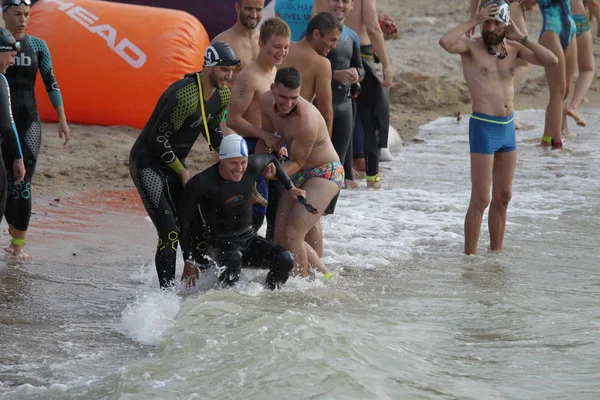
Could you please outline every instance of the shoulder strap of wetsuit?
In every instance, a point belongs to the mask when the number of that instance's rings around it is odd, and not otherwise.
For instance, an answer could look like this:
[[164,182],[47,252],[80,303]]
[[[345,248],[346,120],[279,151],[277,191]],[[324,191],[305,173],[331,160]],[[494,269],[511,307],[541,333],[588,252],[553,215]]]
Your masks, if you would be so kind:
[[208,127],[206,119],[204,103],[202,87],[200,76],[200,73],[196,73],[197,83],[198,81],[199,95],[199,99],[201,108],[201,112],[207,141],[209,146],[209,148],[212,152],[212,146],[210,137],[210,133]]

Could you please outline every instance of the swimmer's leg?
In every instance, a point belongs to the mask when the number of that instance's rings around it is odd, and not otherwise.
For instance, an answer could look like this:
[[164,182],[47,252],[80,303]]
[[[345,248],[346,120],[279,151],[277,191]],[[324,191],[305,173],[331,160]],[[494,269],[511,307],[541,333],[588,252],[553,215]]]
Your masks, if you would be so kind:
[[294,263],[291,253],[278,244],[273,241],[257,236],[249,243],[243,258],[243,262],[259,267],[263,267],[268,266],[269,270],[266,281],[267,285],[271,290],[284,284],[288,279]]
[[334,112],[333,129],[331,139],[333,145],[337,153],[341,163],[345,165],[345,172],[346,180],[350,181],[353,180],[351,165],[349,169],[347,169],[348,164],[345,162],[347,154],[351,154],[351,143],[353,136],[354,117],[353,110],[353,99],[341,99],[338,104],[334,104]]
[[[6,250],[19,259],[24,260],[31,260],[33,257],[24,251],[26,243],[26,235],[31,217],[32,207],[32,180],[35,170],[41,144],[41,125],[37,116],[33,117],[30,116],[23,124],[19,123],[18,132],[23,132],[24,134],[20,135],[20,139],[26,171],[25,179],[17,185],[14,184],[14,178],[12,164],[7,169],[8,195],[5,212],[6,220],[9,225],[12,237],[11,244]],[[13,160],[6,151],[4,157],[9,160]]]
[[512,196],[512,187],[514,175],[517,163],[517,150],[509,152],[497,152],[494,156],[492,176],[493,174],[492,198],[490,206],[488,221],[488,225],[490,237],[490,246],[491,250],[501,250],[503,247],[503,241],[505,232],[507,208]]
[[316,253],[318,257],[322,257],[323,253],[323,243],[322,226],[320,220],[309,230],[305,237],[305,241],[313,248]]
[[325,274],[329,272],[327,268],[313,247],[306,242],[305,243],[305,248],[307,253],[307,257],[309,265],[313,267],[317,271],[321,273]]
[[481,228],[484,212],[490,202],[490,190],[492,182],[492,174],[494,162],[494,155],[490,154],[471,153],[471,181],[472,185],[470,202],[466,216],[464,225],[465,237],[465,245],[464,252],[468,255],[477,253],[477,246]]
[[595,73],[595,64],[591,31],[588,31],[576,38],[577,50],[577,62],[579,73],[575,84],[572,98],[566,112],[568,116],[574,119],[579,126],[586,126],[586,123],[577,112],[577,109],[584,99],[593,81]]
[[304,238],[308,232],[317,222],[333,198],[339,191],[339,187],[334,182],[319,178],[313,178],[308,180],[301,186],[306,192],[306,199],[308,203],[313,205],[318,210],[317,214],[308,213],[306,209],[293,197],[288,195],[282,197],[280,204],[281,210],[291,210],[284,221],[286,225],[278,225],[275,238],[278,243],[291,252],[294,258],[294,267],[293,274],[306,278],[308,271],[308,255],[306,251]]
[[[556,33],[550,31],[546,31],[541,35],[539,43],[556,55],[559,61],[555,66],[545,68],[546,79],[549,87],[549,101],[546,110],[544,132],[544,137],[550,137],[555,144],[562,144],[562,129],[563,103],[566,91],[567,84],[566,79],[566,67],[565,54],[561,45],[559,37]],[[542,140],[541,146],[549,146],[552,144]]]
[[179,240],[179,224],[177,218],[176,204],[179,202],[183,187],[174,172],[168,175],[159,168],[153,168],[130,158],[130,171],[134,183],[139,193],[145,208],[157,231],[158,241],[155,257],[155,265],[161,288],[172,286],[175,282],[176,262],[177,251]]

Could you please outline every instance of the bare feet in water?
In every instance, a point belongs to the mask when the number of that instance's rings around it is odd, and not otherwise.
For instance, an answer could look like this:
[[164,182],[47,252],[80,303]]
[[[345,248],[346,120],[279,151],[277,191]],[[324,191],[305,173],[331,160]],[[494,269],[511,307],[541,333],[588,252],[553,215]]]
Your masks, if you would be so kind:
[[355,189],[359,187],[359,183],[354,180],[345,180],[344,183],[344,188],[347,189]]
[[583,127],[587,126],[587,124],[585,120],[583,120],[574,108],[570,108],[566,110],[566,114],[570,117],[574,119],[577,125]]
[[24,251],[24,246],[18,246],[10,243],[9,247],[5,247],[5,251],[9,254],[20,260],[28,261],[33,259],[33,257]]

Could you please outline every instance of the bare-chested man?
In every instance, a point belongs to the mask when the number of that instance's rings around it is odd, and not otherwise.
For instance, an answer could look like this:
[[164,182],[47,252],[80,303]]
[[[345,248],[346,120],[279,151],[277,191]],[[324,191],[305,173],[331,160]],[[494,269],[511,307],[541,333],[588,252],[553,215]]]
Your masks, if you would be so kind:
[[235,8],[238,15],[238,18],[234,26],[216,36],[212,41],[222,41],[229,44],[241,61],[241,67],[235,71],[231,82],[234,83],[238,74],[255,59],[259,52],[259,33],[257,27],[260,21],[264,7],[264,0],[236,0]]
[[269,91],[261,96],[260,103],[262,118],[262,125],[265,131],[279,133],[285,140],[290,151],[290,159],[283,166],[296,186],[306,190],[306,200],[317,209],[316,213],[307,215],[306,210],[300,203],[300,209],[285,196],[281,198],[277,212],[275,240],[293,254],[295,262],[294,275],[307,276],[309,261],[316,268],[322,272],[326,270],[310,246],[305,241],[305,236],[319,220],[326,208],[339,192],[344,180],[344,169],[331,142],[324,119],[316,107],[300,96],[302,81],[300,72],[292,67],[286,67],[279,70]]
[[325,121],[330,135],[332,131],[333,115],[331,81],[332,77],[331,64],[326,57],[329,52],[335,48],[341,34],[342,26],[330,13],[325,12],[319,14],[312,18],[307,27],[306,34],[302,40],[291,44],[289,53],[282,66],[292,66],[299,70],[302,76],[301,96],[310,102],[314,100]]
[[277,66],[281,64],[288,53],[290,44],[290,29],[281,19],[274,17],[265,21],[260,30],[259,40],[260,50],[256,58],[245,68],[239,74],[232,89],[232,98],[228,109],[227,126],[243,137],[263,140],[267,147],[277,150],[282,146],[281,140],[277,138],[273,132],[264,131],[261,127],[260,96],[268,90],[274,79],[277,71]]
[[[492,191],[489,219],[490,249],[495,250],[502,250],[506,221],[506,213],[512,192],[512,183],[517,161],[516,143],[514,125],[514,77],[517,58],[522,58],[535,65],[550,67],[558,63],[557,57],[551,52],[522,34],[515,24],[510,23],[510,7],[505,1],[499,1],[482,8],[470,20],[450,30],[441,37],[439,44],[449,53],[461,55],[465,80],[472,98],[473,108],[469,128],[472,190],[470,202],[465,221],[465,254],[476,254],[479,235],[484,211],[490,203],[490,187]],[[482,37],[468,38],[464,35],[478,25],[482,25]]]

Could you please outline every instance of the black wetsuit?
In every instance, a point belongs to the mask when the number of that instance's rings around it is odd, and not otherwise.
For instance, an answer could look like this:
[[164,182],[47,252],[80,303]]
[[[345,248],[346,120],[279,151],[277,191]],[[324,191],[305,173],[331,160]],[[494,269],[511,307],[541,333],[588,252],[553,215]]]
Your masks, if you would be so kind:
[[[354,101],[351,95],[351,85],[342,83],[332,78],[333,122],[333,128],[331,140],[341,161],[344,165],[346,179],[353,179],[352,172],[352,142],[354,127]],[[331,63],[332,73],[339,70],[344,70],[352,68],[356,68],[361,80],[364,75],[364,70],[360,52],[360,42],[357,34],[347,26],[343,26],[341,36],[335,48],[330,51],[327,57]]]
[[10,86],[12,105],[12,110],[23,153],[26,172],[24,180],[19,185],[14,185],[12,166],[14,160],[10,150],[2,145],[2,151],[7,174],[8,186],[8,195],[5,214],[8,223],[13,225],[17,230],[26,231],[30,221],[32,206],[32,180],[39,154],[41,143],[41,127],[35,95],[35,83],[38,70],[39,70],[52,104],[55,107],[63,105],[62,97],[56,80],[53,71],[50,53],[47,45],[43,40],[33,36],[25,35],[19,40],[21,48],[16,57],[15,64],[7,70],[6,77]]
[[[11,99],[9,85],[4,75],[0,73],[0,133],[2,141],[2,148],[8,152],[13,160],[22,158],[22,152],[11,109]],[[7,181],[4,179],[0,179],[0,222],[4,213],[7,196]],[[4,162],[0,162],[0,177],[8,175]],[[12,163],[10,170],[12,172]]]
[[388,144],[389,123],[390,119],[389,114],[389,90],[383,87],[379,78],[376,73],[375,63],[379,61],[373,52],[371,44],[366,46],[361,46],[361,54],[365,71],[365,75],[361,85],[361,91],[356,100],[358,115],[362,123],[362,127],[364,132],[364,153],[367,176],[374,176],[378,174],[381,148],[386,148]]
[[[237,182],[225,180],[219,173],[218,163],[193,177],[186,186],[180,205],[181,234],[180,238],[185,260],[193,260],[204,264],[204,256],[209,246],[218,253],[216,262],[226,268],[219,278],[227,283],[231,284],[238,280],[242,264],[249,264],[255,267],[268,267],[270,271],[267,276],[267,286],[272,289],[286,282],[293,267],[293,258],[289,252],[275,242],[258,236],[252,225],[252,194],[258,177],[270,163],[275,163],[277,178],[288,190],[292,188],[292,182],[275,156],[270,154],[253,154],[248,157],[248,167],[241,180]],[[202,228],[194,227],[195,216],[199,209],[204,224]]]
[[[159,238],[155,261],[161,287],[167,286],[173,283],[175,275],[176,257],[179,238],[179,222],[177,218],[177,206],[184,188],[178,175],[184,168],[185,160],[201,132],[206,139],[206,134],[202,117],[197,77],[195,73],[187,75],[171,85],[161,96],[149,120],[134,144],[130,153],[129,169],[134,183],[139,192],[145,208],[157,229]],[[218,149],[223,135],[219,126],[230,100],[231,93],[229,88],[223,88],[215,91],[211,98],[205,102],[205,113],[212,146]]]

